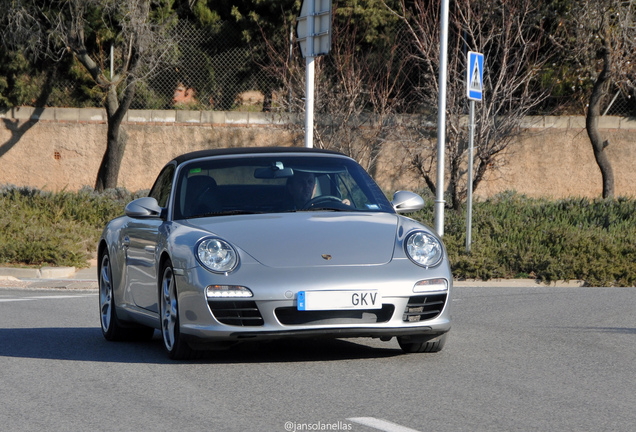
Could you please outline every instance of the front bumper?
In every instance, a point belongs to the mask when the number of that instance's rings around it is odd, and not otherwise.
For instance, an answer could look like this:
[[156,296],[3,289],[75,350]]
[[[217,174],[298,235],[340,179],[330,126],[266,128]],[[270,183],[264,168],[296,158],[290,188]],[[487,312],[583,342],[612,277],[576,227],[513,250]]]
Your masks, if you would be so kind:
[[[237,275],[214,275],[212,280],[209,272],[196,268],[181,272],[176,281],[179,294],[180,333],[193,344],[288,338],[324,337],[331,338],[371,337],[386,339],[396,336],[405,336],[433,338],[450,330],[451,324],[450,313],[452,278],[446,268],[428,269],[415,268],[410,262],[401,262],[389,269],[385,266],[369,267],[353,271],[349,268],[311,269],[276,271],[259,266],[255,271],[254,279],[249,277],[249,269],[242,269],[241,278]],[[362,289],[377,289],[382,295],[382,309],[366,310],[297,311],[297,295],[299,291],[345,289]],[[254,297],[246,299],[207,300],[205,296],[205,286],[218,283],[246,286],[252,290]],[[448,283],[447,291],[413,292],[416,281],[443,277]]]

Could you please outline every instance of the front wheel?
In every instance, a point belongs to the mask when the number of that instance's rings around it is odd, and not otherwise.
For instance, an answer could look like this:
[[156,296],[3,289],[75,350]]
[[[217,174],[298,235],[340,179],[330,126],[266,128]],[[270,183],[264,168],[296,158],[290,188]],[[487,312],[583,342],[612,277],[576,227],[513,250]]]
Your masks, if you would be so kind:
[[168,261],[165,265],[162,274],[160,289],[160,309],[161,331],[164,345],[169,357],[174,360],[182,360],[196,357],[197,351],[193,350],[182,337],[180,333],[179,313],[177,292],[177,288],[171,263]]
[[414,340],[410,337],[398,337],[397,339],[401,349],[406,353],[432,353],[441,351],[446,343],[447,333],[443,334],[428,340],[420,341]]

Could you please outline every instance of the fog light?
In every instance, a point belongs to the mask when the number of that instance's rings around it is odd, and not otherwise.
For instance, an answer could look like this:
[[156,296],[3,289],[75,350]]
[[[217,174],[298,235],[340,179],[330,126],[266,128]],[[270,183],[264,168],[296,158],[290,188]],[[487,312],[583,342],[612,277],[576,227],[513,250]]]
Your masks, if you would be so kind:
[[443,278],[434,279],[424,280],[417,282],[413,288],[413,292],[425,292],[444,291],[448,291],[448,281]]
[[206,292],[207,298],[242,298],[253,297],[253,293],[248,288],[240,286],[224,285],[211,285],[206,288]]

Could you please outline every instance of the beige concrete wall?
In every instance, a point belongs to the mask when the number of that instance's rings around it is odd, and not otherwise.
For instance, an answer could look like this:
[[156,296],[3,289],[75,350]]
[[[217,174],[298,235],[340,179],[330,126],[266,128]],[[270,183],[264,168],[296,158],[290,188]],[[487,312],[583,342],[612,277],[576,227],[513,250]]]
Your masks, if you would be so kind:
[[[563,118],[564,124],[549,124],[543,128],[526,129],[523,135],[510,146],[502,164],[489,172],[485,179],[479,186],[475,194],[481,197],[486,197],[505,190],[515,190],[530,196],[559,198],[572,196],[591,197],[600,197],[602,193],[602,179],[585,127],[584,117]],[[603,119],[600,126],[603,137],[611,143],[606,150],[614,171],[616,196],[635,197],[636,193],[636,122],[615,117]]]
[[[106,146],[106,131],[105,113],[100,110],[76,110],[70,118],[71,111],[52,112],[59,109],[49,109],[42,113],[32,108],[23,108],[18,111],[5,113],[0,124],[0,184],[12,184],[20,186],[30,186],[55,191],[63,189],[76,190],[86,186],[94,186],[96,177]],[[131,110],[122,127],[128,137],[119,177],[119,185],[133,191],[150,188],[161,168],[174,157],[185,152],[218,147],[293,145],[292,135],[277,119],[252,113],[216,113],[214,118],[195,118],[190,111],[178,111],[156,112]],[[77,118],[77,111],[83,112],[83,118]]]
[[[106,146],[106,124],[104,111],[99,109],[17,108],[0,114],[0,184],[11,184],[54,190],[76,190],[86,185],[92,186]],[[295,136],[287,125],[298,118],[283,118],[273,114],[224,112],[173,111],[131,111],[123,124],[128,140],[119,178],[119,185],[133,191],[149,188],[163,165],[179,153],[209,148],[244,146],[303,145],[302,137]],[[509,148],[508,152],[475,191],[476,198],[484,198],[508,189],[532,196],[564,197],[571,196],[598,197],[601,193],[601,177],[586,134],[583,117],[539,117],[527,119],[525,132]],[[600,124],[603,134],[611,142],[607,150],[615,172],[617,196],[635,196],[636,174],[633,166],[636,161],[636,121],[607,116]],[[424,189],[424,183],[406,168],[406,152],[399,143],[386,143],[380,155],[376,179],[385,190]]]

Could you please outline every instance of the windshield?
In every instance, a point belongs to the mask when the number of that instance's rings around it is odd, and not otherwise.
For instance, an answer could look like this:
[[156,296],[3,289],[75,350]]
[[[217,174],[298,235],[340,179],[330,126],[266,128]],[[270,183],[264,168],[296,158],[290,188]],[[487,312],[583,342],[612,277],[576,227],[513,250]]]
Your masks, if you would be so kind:
[[394,212],[388,200],[364,169],[351,159],[335,156],[287,156],[280,154],[192,160],[180,168],[175,194],[174,219],[249,213],[273,213],[322,210],[337,211]]

